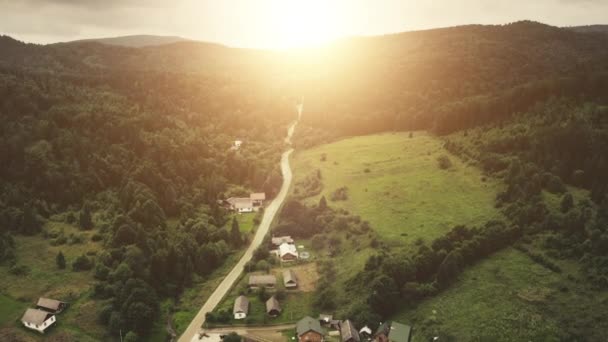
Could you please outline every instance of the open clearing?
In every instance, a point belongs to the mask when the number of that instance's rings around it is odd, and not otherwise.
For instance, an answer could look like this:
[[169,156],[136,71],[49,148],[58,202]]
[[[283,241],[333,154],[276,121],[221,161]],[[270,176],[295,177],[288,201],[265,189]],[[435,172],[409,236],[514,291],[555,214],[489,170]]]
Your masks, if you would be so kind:
[[[296,153],[294,159],[295,184],[320,169],[322,177],[323,189],[321,193],[305,200],[310,203],[316,203],[321,196],[325,196],[330,206],[342,207],[370,222],[373,228],[384,238],[391,241],[413,241],[419,237],[429,241],[442,235],[456,224],[481,224],[501,215],[494,207],[494,200],[499,187],[498,182],[491,179],[483,181],[481,172],[477,168],[465,164],[456,157],[449,154],[442,146],[442,140],[423,132],[415,132],[411,139],[407,133],[390,133],[349,138]],[[330,201],[335,190],[344,186],[348,188],[346,201]],[[441,170],[438,166],[437,158],[442,155],[448,155],[453,165],[450,170]]]
[[[30,269],[27,275],[18,276],[10,273],[7,265],[0,266],[0,326],[3,338],[7,336],[18,341],[41,340],[42,338],[38,333],[28,331],[20,326],[18,319],[22,316],[25,309],[35,304],[38,297],[44,296],[67,301],[71,304],[63,313],[58,316],[57,324],[46,334],[47,338],[87,341],[100,340],[105,334],[105,330],[97,321],[97,309],[96,302],[88,297],[94,282],[91,271],[87,272],[72,272],[71,267],[72,261],[82,254],[88,253],[93,254],[100,250],[99,243],[90,241],[94,231],[81,231],[72,225],[49,221],[44,227],[46,231],[62,231],[67,238],[71,235],[82,237],[82,243],[67,244],[52,247],[50,239],[45,239],[42,235],[30,236],[15,236],[17,264],[26,266]],[[59,250],[65,255],[67,266],[65,270],[59,270],[56,265],[55,258]]]

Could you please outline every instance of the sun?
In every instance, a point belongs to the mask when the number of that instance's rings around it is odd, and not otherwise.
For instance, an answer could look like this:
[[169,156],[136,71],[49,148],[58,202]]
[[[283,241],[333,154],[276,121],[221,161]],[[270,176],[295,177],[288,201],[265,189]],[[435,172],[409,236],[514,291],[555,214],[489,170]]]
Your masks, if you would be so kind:
[[277,39],[276,46],[283,49],[309,47],[321,44],[334,39],[340,36],[337,23],[338,17],[331,1],[317,0],[307,0],[303,1],[291,0],[278,0],[273,2],[273,14],[276,20]]

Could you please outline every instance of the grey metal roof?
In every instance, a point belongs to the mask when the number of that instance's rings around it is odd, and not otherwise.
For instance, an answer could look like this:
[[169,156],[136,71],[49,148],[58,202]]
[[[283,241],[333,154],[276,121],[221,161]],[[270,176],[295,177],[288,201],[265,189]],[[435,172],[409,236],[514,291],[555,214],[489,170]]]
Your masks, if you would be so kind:
[[297,335],[300,336],[310,331],[313,331],[318,333],[323,336],[323,330],[322,330],[320,325],[319,320],[316,320],[308,316],[306,316],[299,321],[297,322],[296,327]]
[[290,269],[286,269],[283,273],[283,277],[284,285],[287,287],[291,285],[287,284],[291,282],[294,284],[290,286],[294,286],[297,285],[297,281],[295,273]]
[[52,314],[49,313],[45,311],[37,309],[28,308],[23,316],[21,320],[24,322],[31,323],[31,324],[40,325],[46,321],[47,317]]
[[239,313],[243,313],[247,314],[248,313],[249,301],[247,297],[240,295],[242,296],[237,297],[234,304],[233,311],[234,314]]
[[354,342],[358,342],[360,341],[360,337],[352,322],[349,320],[345,320],[340,323],[340,329],[341,337],[343,342],[351,341]]
[[279,313],[281,312],[281,308],[279,303],[275,296],[273,296],[267,300],[266,303],[266,311],[267,313],[271,313],[273,310],[278,312]]
[[253,285],[257,286],[261,285],[268,286],[275,286],[276,284],[276,277],[273,275],[250,275],[248,283],[250,286]]

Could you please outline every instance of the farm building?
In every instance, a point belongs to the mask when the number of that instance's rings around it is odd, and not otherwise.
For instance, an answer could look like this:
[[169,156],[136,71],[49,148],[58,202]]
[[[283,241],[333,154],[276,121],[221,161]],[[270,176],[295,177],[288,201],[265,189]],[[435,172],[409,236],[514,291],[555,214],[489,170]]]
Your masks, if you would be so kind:
[[279,246],[279,254],[280,260],[286,262],[290,261],[294,261],[298,259],[298,253],[295,245],[286,243],[284,243]]
[[411,326],[395,322],[389,322],[386,322],[379,327],[375,335],[373,340],[376,342],[409,342],[411,335]]
[[40,297],[36,305],[37,309],[41,309],[54,314],[57,314],[63,311],[63,310],[66,306],[66,303],[54,299],[44,298]]
[[283,271],[283,280],[285,288],[289,289],[296,288],[297,286],[297,281],[296,276],[294,271],[290,269],[288,269]]
[[233,309],[234,319],[243,319],[247,317],[249,306],[249,301],[245,296],[241,295],[242,296],[237,297],[235,301]]
[[234,211],[240,213],[246,213],[253,212],[254,208],[253,203],[250,198],[241,198],[231,197],[225,201],[229,204],[229,208]]
[[266,312],[269,316],[273,317],[277,317],[281,312],[281,308],[279,303],[275,296],[271,296],[266,302]]
[[258,207],[263,206],[264,202],[266,198],[265,193],[251,193],[250,196],[250,198],[252,202],[254,207]]
[[278,247],[282,244],[285,243],[290,244],[294,244],[294,239],[290,236],[281,236],[279,237],[272,237],[271,242],[274,246]]
[[360,342],[360,337],[353,323],[349,320],[345,320],[340,323],[340,329],[341,341],[344,342]]
[[296,330],[299,342],[324,342],[324,333],[320,325],[319,321],[307,316],[298,321],[296,325]]
[[320,314],[319,316],[319,320],[321,324],[328,325],[329,325],[332,320],[333,320],[333,316],[329,314]]
[[24,326],[30,329],[35,330],[43,334],[50,326],[56,322],[56,318],[53,314],[43,310],[37,309],[28,308],[25,313],[21,319]]
[[250,275],[248,283],[249,288],[261,288],[259,287],[274,288],[276,285],[276,277],[273,275]]

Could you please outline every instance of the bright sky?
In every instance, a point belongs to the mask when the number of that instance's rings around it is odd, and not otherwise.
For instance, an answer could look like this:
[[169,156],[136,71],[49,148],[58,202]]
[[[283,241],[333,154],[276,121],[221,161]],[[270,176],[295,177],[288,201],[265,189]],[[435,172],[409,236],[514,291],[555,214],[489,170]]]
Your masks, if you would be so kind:
[[483,24],[501,24],[526,19],[534,20],[557,26],[608,24],[608,0],[380,0],[144,0],[0,0],[0,34],[7,34],[25,41],[43,43],[89,38],[137,34],[175,35],[193,39],[223,43],[231,46],[269,48],[283,48],[318,44],[341,36],[372,35],[410,30],[478,23]]

